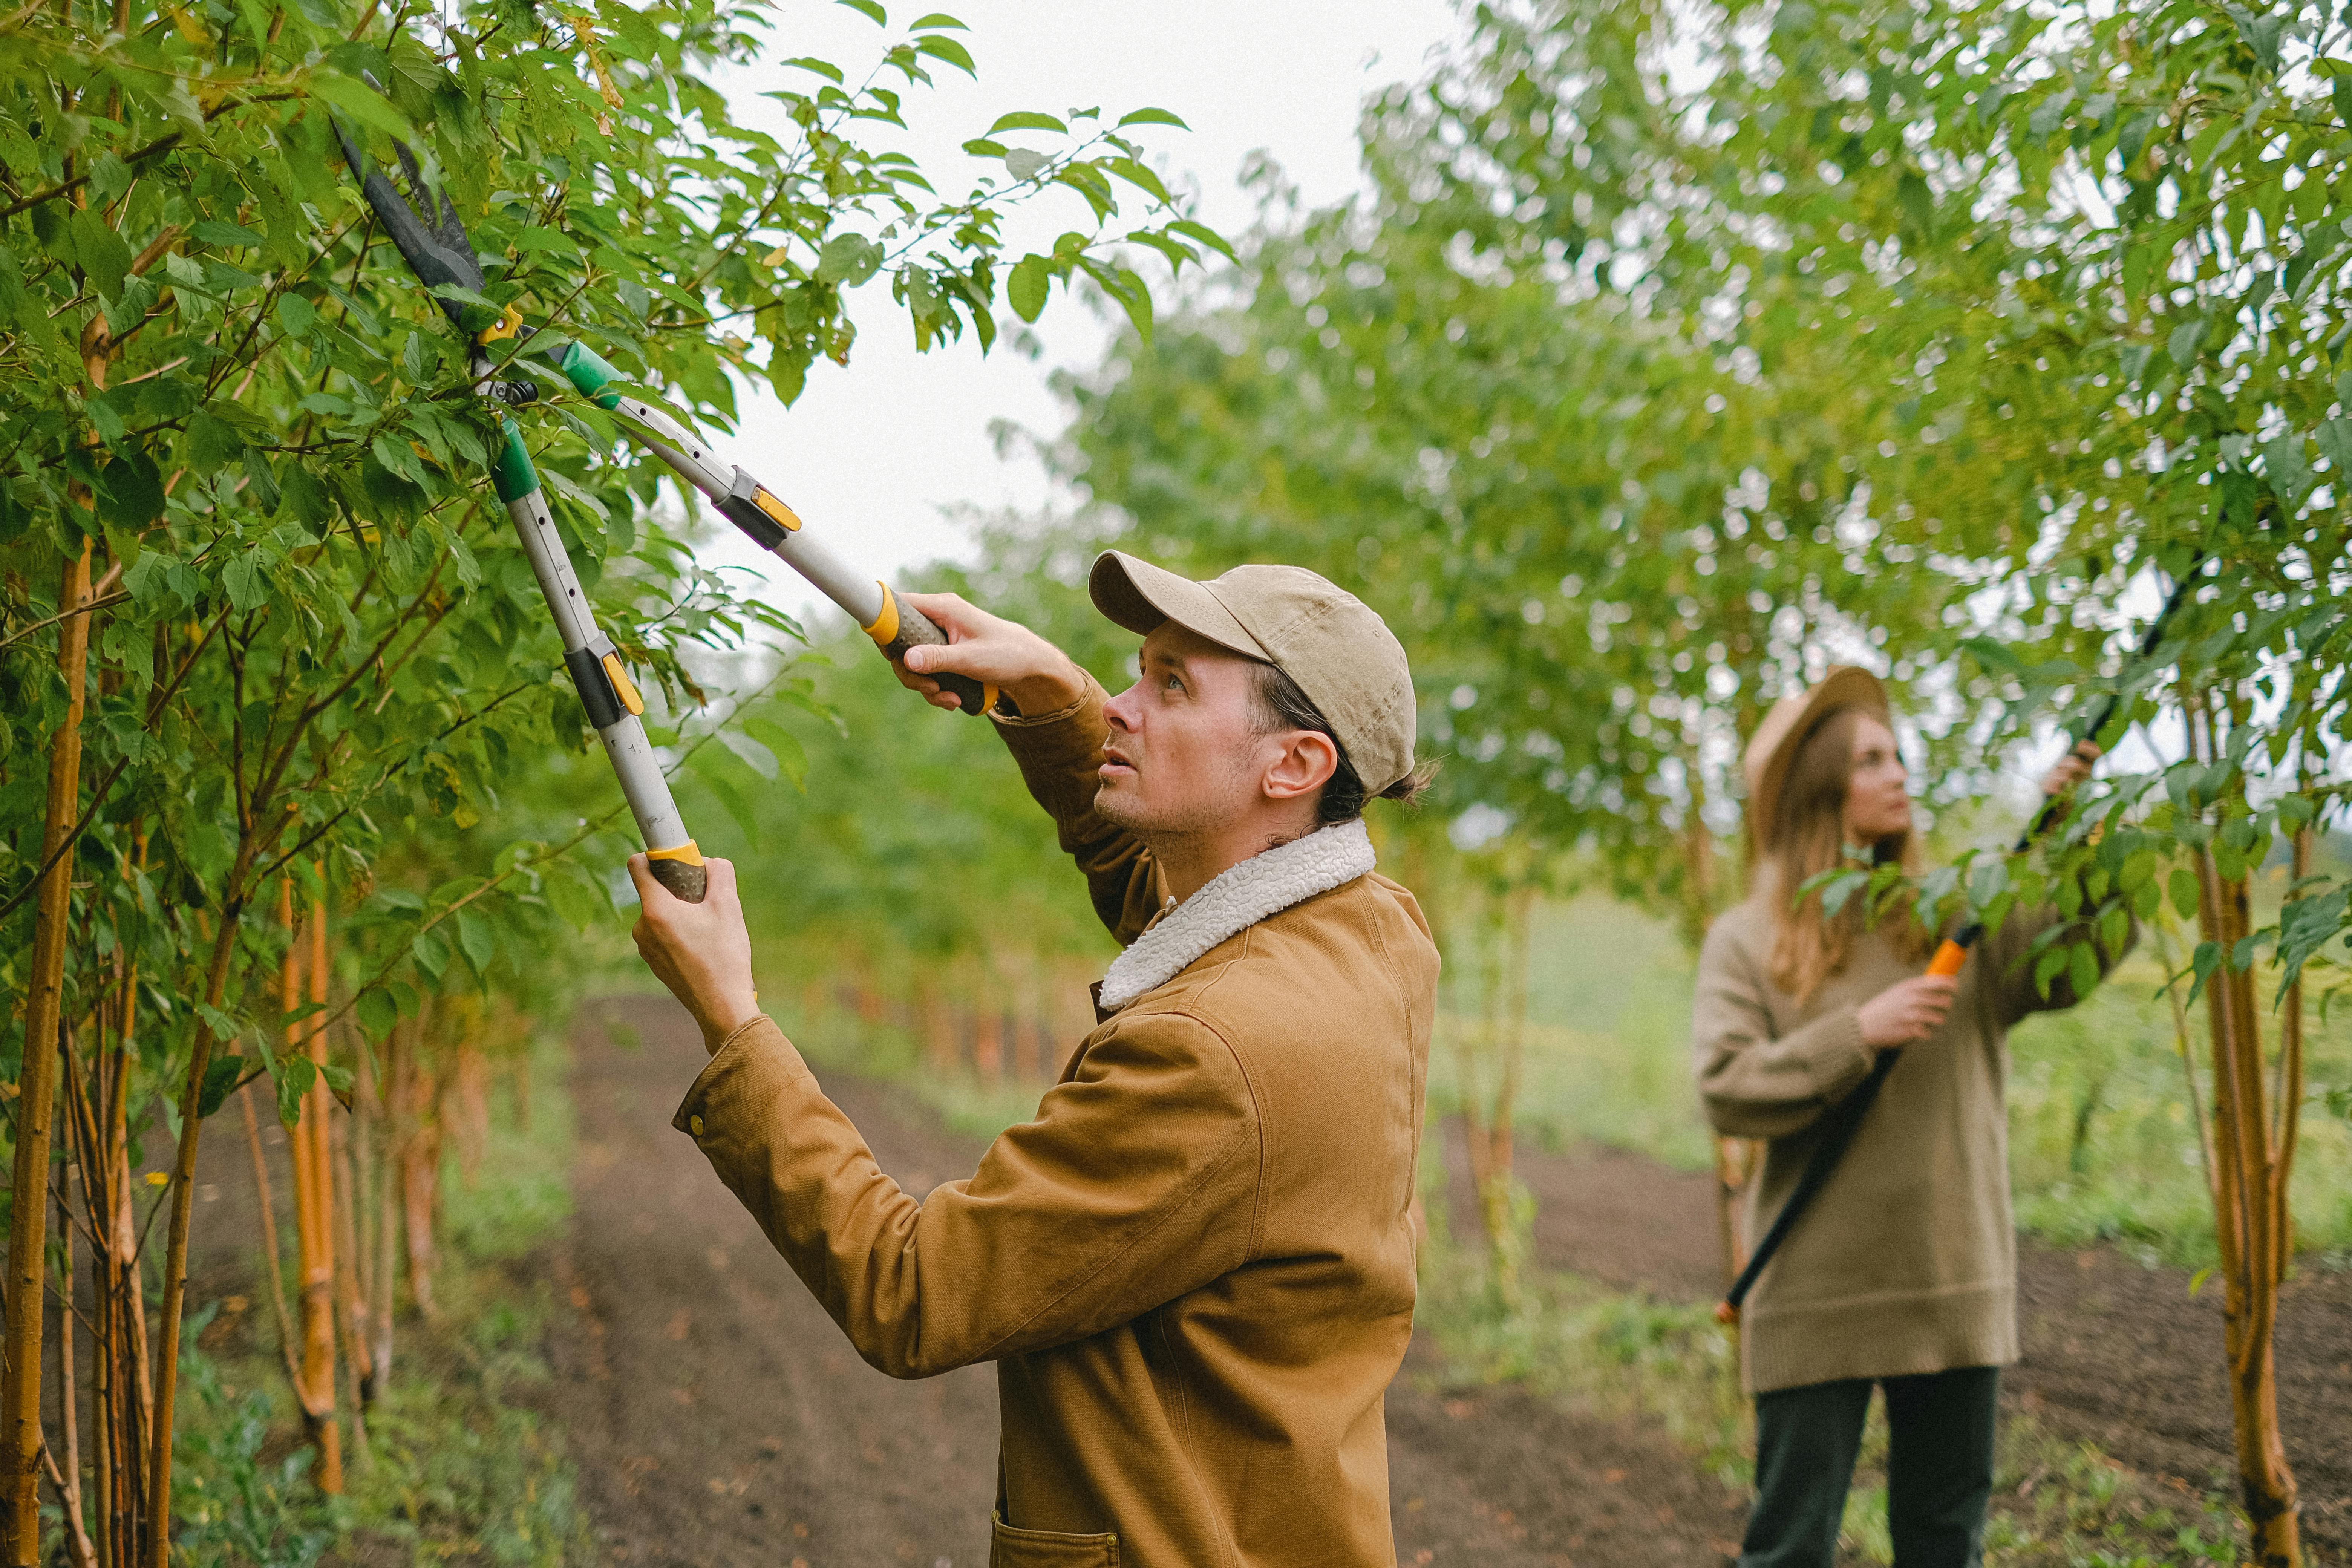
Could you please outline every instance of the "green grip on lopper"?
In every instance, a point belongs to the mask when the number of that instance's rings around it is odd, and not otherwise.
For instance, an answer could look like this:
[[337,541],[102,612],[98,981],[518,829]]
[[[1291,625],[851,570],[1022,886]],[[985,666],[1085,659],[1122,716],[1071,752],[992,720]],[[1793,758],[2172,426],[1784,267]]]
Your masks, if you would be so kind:
[[503,503],[511,503],[540,489],[541,482],[530,459],[519,426],[511,417],[502,416],[500,421],[503,443],[492,465],[492,475],[495,490]]
[[604,390],[613,382],[624,379],[616,369],[583,344],[574,340],[567,345],[557,367],[579,394],[608,410],[616,407],[620,401],[620,394]]

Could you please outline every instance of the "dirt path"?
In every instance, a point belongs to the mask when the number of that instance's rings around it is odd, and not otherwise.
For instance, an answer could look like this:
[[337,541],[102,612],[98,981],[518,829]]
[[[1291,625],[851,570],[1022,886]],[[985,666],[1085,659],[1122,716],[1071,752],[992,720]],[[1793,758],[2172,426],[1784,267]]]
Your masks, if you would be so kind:
[[[2185,1271],[2141,1267],[2110,1247],[2067,1254],[2024,1243],[2019,1260],[2023,1362],[2004,1379],[2004,1400],[2065,1436],[2089,1440],[2133,1469],[2229,1489],[2232,1436],[2222,1351],[2222,1289],[2211,1283],[2192,1297]],[[1636,1155],[1603,1151],[1567,1154],[1521,1152],[1516,1167],[1537,1196],[1536,1254],[1544,1264],[1671,1299],[1708,1300],[1721,1288],[1711,1177],[1672,1171]],[[2276,1344],[2281,1417],[2304,1499],[2305,1540],[2341,1561],[2352,1561],[2352,1272],[2307,1268],[2284,1289]],[[1448,1139],[1452,1193],[1470,1191],[1458,1138]],[[1475,1223],[1465,1205],[1455,1217],[1458,1226]]]
[[[690,1025],[667,1002],[628,1000],[583,1009],[573,1086],[580,1120],[575,1223],[552,1263],[566,1306],[554,1324],[552,1413],[567,1426],[587,1506],[616,1563],[779,1568],[975,1568],[984,1563],[997,1436],[992,1373],[977,1367],[919,1384],[898,1384],[865,1367],[668,1118],[704,1058]],[[1539,1568],[1720,1564],[1744,1510],[1657,1431],[1580,1415],[1512,1388],[1440,1392],[1419,1349],[1390,1395],[1391,1487],[1401,1563]],[[924,1108],[890,1088],[828,1072],[825,1087],[862,1129],[884,1167],[917,1192],[971,1171],[983,1144],[945,1131]]]

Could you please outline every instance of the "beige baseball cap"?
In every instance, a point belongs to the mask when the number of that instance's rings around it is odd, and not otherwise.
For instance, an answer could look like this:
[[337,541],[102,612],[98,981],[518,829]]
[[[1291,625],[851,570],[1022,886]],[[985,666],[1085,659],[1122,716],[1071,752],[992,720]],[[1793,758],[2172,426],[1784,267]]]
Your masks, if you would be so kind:
[[1116,550],[1097,557],[1088,585],[1094,605],[1115,624],[1146,637],[1168,620],[1243,657],[1271,664],[1290,677],[1322,714],[1370,795],[1376,795],[1413,771],[1416,703],[1404,649],[1379,615],[1360,600],[1311,571],[1286,565],[1247,563],[1204,583],[1190,580]]

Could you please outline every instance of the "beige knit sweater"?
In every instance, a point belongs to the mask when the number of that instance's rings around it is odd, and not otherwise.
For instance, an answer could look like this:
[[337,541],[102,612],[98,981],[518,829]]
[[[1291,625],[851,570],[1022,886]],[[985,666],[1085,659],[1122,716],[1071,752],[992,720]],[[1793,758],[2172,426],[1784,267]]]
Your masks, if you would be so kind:
[[[1936,1034],[1906,1048],[1840,1164],[1760,1278],[1742,1313],[1744,1385],[1753,1394],[1842,1379],[1913,1374],[2016,1361],[2015,1265],[2005,1114],[2006,1031],[2032,1011],[2069,1006],[2077,999],[2062,974],[2046,1001],[2036,994],[2025,950],[2057,915],[2017,913],[1970,954],[1951,1016]],[[1923,972],[1878,932],[1864,933],[1843,967],[1802,1005],[1769,980],[1776,910],[1760,891],[1717,920],[1701,952],[1693,1026],[1698,1088],[1717,1132],[1769,1141],[1759,1181],[1751,1182],[1745,1233],[1752,1244],[1787,1200],[1819,1136],[1822,1113],[1862,1083],[1875,1056],[1863,1042],[1857,1009],[1887,985]]]

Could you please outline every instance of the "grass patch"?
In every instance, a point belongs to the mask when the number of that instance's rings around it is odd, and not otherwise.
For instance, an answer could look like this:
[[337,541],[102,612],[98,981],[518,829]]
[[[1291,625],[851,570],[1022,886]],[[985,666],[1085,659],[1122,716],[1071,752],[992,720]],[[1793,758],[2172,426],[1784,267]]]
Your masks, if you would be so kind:
[[399,1321],[393,1384],[368,1415],[370,1454],[361,1460],[345,1426],[346,1495],[331,1499],[318,1492],[311,1475],[315,1451],[301,1444],[299,1413],[267,1332],[238,1353],[213,1355],[192,1348],[215,1309],[191,1318],[174,1490],[180,1560],[198,1568],[305,1568],[320,1563],[428,1563],[459,1560],[520,1567],[593,1561],[593,1544],[560,1435],[532,1407],[532,1392],[551,1376],[540,1350],[552,1303],[546,1285],[515,1266],[558,1233],[571,1212],[565,1176],[573,1136],[562,1047],[550,1040],[531,1058],[528,1124],[508,1082],[493,1090],[491,1142],[473,1183],[462,1181],[453,1161],[445,1171],[438,1322]]

